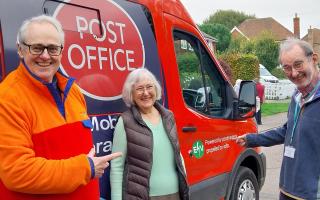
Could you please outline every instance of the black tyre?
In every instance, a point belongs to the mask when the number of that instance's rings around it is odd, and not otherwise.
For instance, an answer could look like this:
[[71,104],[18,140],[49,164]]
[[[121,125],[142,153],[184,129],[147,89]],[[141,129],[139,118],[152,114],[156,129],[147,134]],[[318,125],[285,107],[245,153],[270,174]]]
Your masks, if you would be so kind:
[[232,191],[230,200],[259,200],[259,188],[256,176],[255,175],[252,170],[246,167],[239,167],[238,173],[236,177],[232,187]]

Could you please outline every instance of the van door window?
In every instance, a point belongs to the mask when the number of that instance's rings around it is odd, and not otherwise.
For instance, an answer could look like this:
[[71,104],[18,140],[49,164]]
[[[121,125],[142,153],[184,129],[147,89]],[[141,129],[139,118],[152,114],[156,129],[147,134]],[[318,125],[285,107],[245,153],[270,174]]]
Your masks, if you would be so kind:
[[[226,100],[225,95],[226,93],[225,82],[208,53],[199,40],[195,37],[180,31],[174,31],[175,49],[176,57],[179,69],[180,83],[184,100],[187,106],[203,114],[216,117],[222,117],[226,110]],[[180,48],[183,47],[187,46],[189,48]]]

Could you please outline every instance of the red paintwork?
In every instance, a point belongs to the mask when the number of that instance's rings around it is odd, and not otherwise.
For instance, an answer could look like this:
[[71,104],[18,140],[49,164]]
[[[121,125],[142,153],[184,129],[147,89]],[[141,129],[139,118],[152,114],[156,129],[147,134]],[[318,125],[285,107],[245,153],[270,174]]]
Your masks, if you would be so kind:
[[[233,142],[235,141],[229,139],[228,142],[213,142],[213,141],[231,136],[235,137],[247,133],[257,132],[257,128],[253,118],[238,121],[212,118],[200,114],[187,107],[184,102],[179,81],[179,74],[174,47],[173,34],[173,30],[178,29],[182,30],[191,34],[198,38],[209,53],[219,70],[226,80],[226,76],[216,59],[213,53],[208,47],[199,30],[194,22],[182,4],[179,0],[129,0],[140,4],[148,8],[152,16],[158,53],[162,68],[161,72],[164,78],[161,80],[166,87],[166,98],[169,109],[173,111],[177,123],[178,135],[182,153],[186,166],[188,183],[191,186],[213,177],[232,171],[236,160],[244,149]],[[196,140],[200,140],[204,142],[205,149],[209,149],[222,144],[227,144],[228,148],[205,155],[199,159],[194,156],[189,156],[190,149],[192,151],[192,146]],[[0,58],[3,76],[5,74],[4,55],[2,43],[2,33],[0,29]],[[182,128],[186,126],[192,126],[197,127],[197,131],[188,133],[182,132]],[[94,116],[103,116],[107,114],[95,113]],[[108,87],[102,86],[109,90],[113,85],[109,84]],[[206,144],[205,145],[205,141],[210,141]]]
[[[143,0],[132,1],[137,2],[146,6],[152,14],[155,30],[160,59],[161,60],[167,87],[167,96],[169,108],[173,111],[176,119],[182,155],[185,161],[189,185],[198,183],[206,179],[231,171],[236,160],[243,148],[239,147],[232,139],[228,141],[229,146],[228,150],[219,151],[214,153],[210,156],[205,155],[200,159],[189,156],[189,152],[192,148],[192,144],[197,140],[207,141],[232,135],[241,135],[250,132],[257,132],[257,128],[254,121],[251,119],[240,121],[235,121],[220,119],[216,119],[210,118],[195,112],[187,107],[184,102],[180,87],[178,67],[176,64],[176,60],[174,48],[174,43],[172,34],[174,29],[181,29],[195,36],[201,40],[202,44],[206,43],[197,27],[184,7],[179,0],[157,0],[153,1]],[[185,133],[181,131],[183,126],[193,126],[197,127],[197,132]],[[207,46],[206,47],[208,52],[211,52],[211,56],[217,65],[217,60]],[[220,144],[216,143],[213,145],[205,145],[206,150]],[[222,73],[226,79],[225,73],[219,68]]]

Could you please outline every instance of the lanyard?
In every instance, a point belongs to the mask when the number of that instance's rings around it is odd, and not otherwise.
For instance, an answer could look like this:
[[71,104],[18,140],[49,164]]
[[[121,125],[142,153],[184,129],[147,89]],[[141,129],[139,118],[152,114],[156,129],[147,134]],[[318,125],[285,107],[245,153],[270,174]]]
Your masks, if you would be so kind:
[[[301,109],[304,104],[303,105],[302,103],[300,108],[299,102],[296,102],[295,110],[294,115],[294,123],[293,128],[291,133],[290,142],[290,146],[292,143],[295,131],[298,121],[300,115]],[[318,88],[320,86],[320,82],[319,80],[317,84],[314,88],[306,98],[306,102],[307,101],[313,96],[315,92]]]
[[291,146],[292,142],[295,131],[297,124],[301,109],[301,107],[300,107],[298,102],[296,102],[295,110],[294,115],[294,123],[293,128],[291,134],[290,140],[290,144]]

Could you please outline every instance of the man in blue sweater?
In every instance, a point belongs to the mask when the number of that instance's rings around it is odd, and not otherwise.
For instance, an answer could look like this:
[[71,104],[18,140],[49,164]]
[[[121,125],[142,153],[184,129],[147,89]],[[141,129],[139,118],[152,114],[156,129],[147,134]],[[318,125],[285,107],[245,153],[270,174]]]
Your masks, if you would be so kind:
[[287,116],[287,122],[281,127],[258,134],[249,134],[238,137],[236,141],[239,145],[248,147],[267,146],[271,146],[280,144],[284,144],[284,151],[280,177],[280,200],[291,199],[320,199],[320,87],[320,81],[318,65],[318,56],[313,50],[309,43],[296,39],[290,38],[280,44],[279,61],[286,76],[295,84],[297,88],[292,97]]

